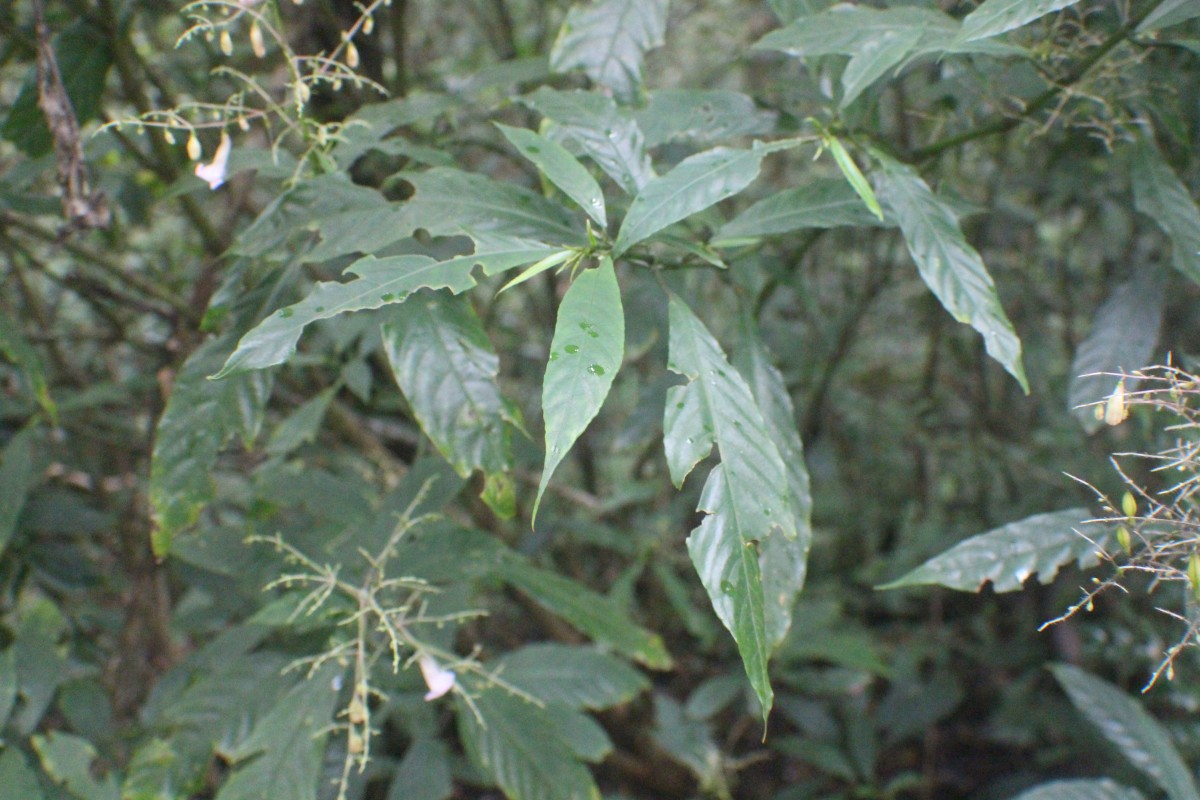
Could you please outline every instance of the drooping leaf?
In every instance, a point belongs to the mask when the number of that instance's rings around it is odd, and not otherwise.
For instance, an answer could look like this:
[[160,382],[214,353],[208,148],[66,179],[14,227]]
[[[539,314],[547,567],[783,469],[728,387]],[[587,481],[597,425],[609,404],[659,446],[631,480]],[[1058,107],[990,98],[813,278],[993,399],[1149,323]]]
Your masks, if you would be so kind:
[[666,142],[684,140],[705,143],[727,140],[734,136],[767,134],[774,130],[778,114],[760,109],[749,95],[731,90],[662,89],[650,92],[647,106],[634,112],[635,119],[645,136],[646,146],[653,147]]
[[1135,789],[1121,785],[1107,778],[1099,779],[1082,779],[1055,781],[1041,784],[1023,792],[1011,800],[1144,800],[1144,795]]
[[1172,242],[1172,262],[1176,269],[1196,283],[1200,283],[1200,212],[1191,194],[1152,143],[1144,138],[1133,148],[1132,177],[1136,209],[1154,220]]
[[586,270],[577,276],[561,302],[544,379],[542,403],[545,426],[545,459],[533,512],[534,518],[546,487],[556,468],[602,407],[623,360],[625,331],[620,291],[611,258],[604,257],[597,268]]
[[596,641],[605,645],[652,669],[669,669],[672,661],[660,637],[630,621],[622,609],[611,600],[590,590],[576,582],[552,572],[542,570],[513,557],[507,557],[499,566],[496,574],[506,582],[523,592],[541,605]]
[[[1087,433],[1094,433],[1104,423],[1096,418],[1094,404],[1105,400],[1113,391],[1117,378],[1100,373],[1126,372],[1136,370],[1148,364],[1158,340],[1163,311],[1164,289],[1162,275],[1149,264],[1137,271],[1131,279],[1117,286],[1096,312],[1089,334],[1079,346],[1072,363],[1068,406]],[[1128,378],[1125,384],[1126,391],[1133,391],[1139,383],[1135,378]]]
[[1013,376],[1028,394],[1029,389],[1021,359],[1021,344],[1000,303],[993,281],[977,251],[966,241],[951,206],[935,194],[913,169],[882,155],[876,154],[882,170],[878,175],[877,191],[880,201],[887,207],[903,233],[909,251],[925,283],[956,320],[969,324],[983,336],[987,352]]
[[5,500],[0,505],[0,555],[2,555],[16,530],[18,521],[28,495],[41,481],[41,459],[39,455],[42,433],[37,427],[26,427],[15,434],[5,445],[0,455],[0,496]]
[[337,693],[332,685],[333,678],[342,671],[337,664],[327,664],[286,693],[255,726],[250,735],[234,752],[228,754],[236,765],[230,777],[221,787],[215,800],[261,800],[265,798],[289,798],[293,800],[316,800],[324,741],[330,729]]
[[852,56],[842,75],[842,96],[837,105],[844,110],[864,91],[889,72],[903,64],[924,37],[925,33],[920,29],[887,31],[874,38],[864,40]]
[[532,162],[545,177],[585,211],[604,230],[607,226],[606,209],[602,192],[592,175],[567,150],[557,143],[528,130],[496,124],[505,137],[527,158]]
[[737,241],[809,228],[830,228],[844,226],[880,226],[884,224],[867,209],[862,200],[843,179],[816,179],[802,186],[782,191],[755,203],[722,227],[714,234],[712,243],[717,247]]
[[719,147],[686,158],[667,174],[649,181],[636,196],[621,226],[612,251],[614,259],[633,246],[666,227],[741,191],[758,176],[762,160],[768,153],[795,145],[791,142],[767,144],[756,142],[750,150]]
[[1072,703],[1118,750],[1129,762],[1163,789],[1171,800],[1196,800],[1200,798],[1194,778],[1168,733],[1138,702],[1116,687],[1072,665],[1057,664],[1050,667],[1055,677],[1066,692]]
[[593,160],[625,193],[636,194],[654,175],[644,137],[636,122],[626,111],[618,108],[613,99],[597,93],[580,91],[562,92],[544,87],[522,98],[522,102],[555,123],[549,134],[565,140]]
[[481,265],[485,274],[490,275],[536,261],[555,250],[539,242],[477,233],[475,253],[442,261],[420,255],[405,255],[380,258],[368,255],[351,264],[346,271],[359,277],[347,282],[319,282],[304,300],[276,311],[243,336],[223,367],[212,378],[219,379],[248,370],[260,369],[282,363],[294,353],[300,335],[308,324],[352,311],[375,309],[389,304],[403,302],[411,293],[420,289],[449,289],[457,294],[474,286],[475,280],[471,273],[476,265]]
[[959,39],[964,42],[995,36],[1025,25],[1041,17],[1075,4],[1079,0],[986,0],[963,19]]
[[616,97],[627,103],[637,99],[642,83],[642,66],[644,53],[663,44],[669,0],[586,0],[572,6],[568,12],[550,54],[550,66],[558,73],[581,67],[595,83],[611,88]]
[[[773,695],[766,664],[781,635],[778,624],[769,624],[769,616],[787,613],[801,578],[791,569],[791,583],[784,581],[767,592],[762,559],[775,548],[771,537],[799,538],[788,477],[777,446],[749,386],[729,364],[716,340],[680,298],[669,296],[669,369],[685,376],[689,383],[668,390],[664,420],[664,444],[671,478],[678,487],[692,469],[716,445],[722,461],[709,474],[697,509],[708,514],[687,540],[689,553],[717,614],[736,641],[750,682],[763,707],[764,719],[771,707]],[[767,604],[780,607],[769,615]],[[771,567],[770,577],[783,578]]]
[[1026,579],[1036,574],[1042,583],[1049,583],[1061,567],[1075,561],[1082,569],[1099,561],[1100,549],[1108,538],[1108,529],[1092,525],[1077,531],[1089,516],[1085,508],[1074,508],[1030,516],[965,540],[896,580],[878,587],[883,589],[936,584],[963,591],[979,592],[989,580],[997,593],[1018,590]]
[[875,218],[881,222],[884,220],[883,213],[876,196],[865,176],[843,143],[837,137],[828,136],[824,143],[831,153],[839,169],[850,186]]
[[496,672],[508,683],[547,703],[558,704],[575,709],[604,709],[626,702],[650,685],[645,677],[621,660],[592,648],[574,647],[558,644],[532,644],[507,654],[496,662]]
[[454,790],[450,768],[450,755],[444,743],[439,739],[422,737],[414,740],[407,749],[403,758],[397,767],[390,785],[387,800],[445,800],[453,795]]
[[304,444],[313,442],[316,438],[329,405],[342,386],[335,383],[315,395],[289,414],[272,432],[264,450],[273,456],[284,456]]
[[462,478],[477,469],[489,475],[505,472],[512,468],[511,427],[520,422],[519,411],[503,398],[498,383],[499,359],[469,301],[440,292],[424,294],[396,307],[382,327],[384,349],[396,379],[423,430]]
[[32,743],[38,755],[43,769],[54,782],[66,788],[73,796],[82,800],[119,800],[120,792],[113,773],[99,779],[92,773],[93,765],[98,757],[98,752],[92,743],[81,737],[57,731],[52,731],[44,735],[32,736]]
[[165,409],[156,429],[148,492],[155,527],[152,542],[156,557],[165,557],[169,551],[172,538],[194,522],[203,506],[213,499],[212,470],[225,443],[236,434],[247,444],[255,438],[273,382],[271,374],[259,373],[237,376],[222,384],[214,384],[205,378],[220,367],[232,344],[232,337],[227,335],[204,343],[187,359],[175,377]]

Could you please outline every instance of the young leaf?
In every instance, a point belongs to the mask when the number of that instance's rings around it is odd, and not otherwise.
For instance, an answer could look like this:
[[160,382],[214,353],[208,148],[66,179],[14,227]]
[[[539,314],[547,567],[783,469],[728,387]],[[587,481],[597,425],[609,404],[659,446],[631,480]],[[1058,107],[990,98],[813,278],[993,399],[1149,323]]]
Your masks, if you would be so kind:
[[558,704],[574,709],[601,710],[627,701],[650,686],[645,677],[622,661],[597,649],[556,644],[533,644],[507,654],[496,662],[496,670],[505,682],[522,690],[546,703]]
[[453,298],[442,292],[424,294],[396,307],[381,327],[384,349],[397,382],[408,401],[422,429],[459,475],[466,478],[475,468],[492,475],[512,468],[511,429],[516,413],[503,398],[497,380],[500,362],[471,304],[465,298]]
[[978,253],[966,240],[950,205],[936,195],[913,169],[877,153],[882,170],[878,175],[878,195],[900,227],[911,255],[924,281],[955,319],[969,324],[983,335],[986,349],[1020,384],[1027,394],[1029,390],[1021,359],[1021,344],[999,301],[993,281]]
[[550,67],[558,73],[581,67],[595,83],[612,89],[615,96],[627,104],[636,100],[641,89],[643,56],[645,52],[663,44],[669,0],[595,0],[595,2],[575,3],[568,12],[550,54]]
[[896,580],[878,587],[882,590],[910,586],[939,584],[956,590],[980,592],[987,581],[992,581],[996,593],[1018,590],[1027,579],[1036,573],[1042,583],[1049,583],[1061,567],[1075,560],[1081,568],[1096,564],[1109,530],[1096,526],[1087,527],[1087,537],[1073,529],[1090,516],[1085,508],[1074,508],[1034,515],[969,538]]
[[545,459],[533,512],[534,520],[544,492],[555,469],[601,408],[622,362],[624,351],[624,313],[612,259],[605,257],[598,268],[586,270],[577,276],[561,302],[544,379],[542,404],[545,423]]
[[865,177],[841,141],[835,137],[829,136],[824,143],[829,149],[837,165],[851,187],[861,199],[871,213],[882,223],[884,217],[876,196]]
[[1132,174],[1135,208],[1153,219],[1172,241],[1172,262],[1176,269],[1196,283],[1200,283],[1200,211],[1187,188],[1179,179],[1152,142],[1143,139],[1133,148]]
[[713,236],[713,245],[718,247],[741,240],[811,228],[830,228],[844,226],[879,226],[884,224],[867,209],[863,201],[844,179],[816,179],[802,186],[782,191],[757,202],[720,228]]
[[414,290],[448,288],[456,294],[474,286],[473,267],[481,265],[485,274],[490,275],[536,261],[557,249],[539,242],[476,233],[476,253],[439,262],[427,256],[405,255],[380,258],[368,255],[351,264],[346,271],[360,277],[347,282],[319,282],[304,300],[275,312],[242,337],[236,349],[213,379],[220,379],[243,371],[268,367],[285,362],[294,352],[300,335],[307,324],[348,312],[380,308],[387,304],[403,302]]
[[1195,780],[1166,730],[1146,712],[1142,705],[1117,688],[1072,665],[1057,664],[1050,667],[1055,677],[1066,692],[1072,703],[1120,752],[1129,762],[1163,789],[1171,800],[1200,800]]
[[1144,800],[1144,795],[1135,789],[1121,785],[1107,778],[1099,779],[1082,779],[1053,781],[1038,785],[1018,795],[1012,800]]
[[618,109],[612,98],[597,93],[580,91],[562,92],[544,87],[522,98],[522,102],[555,123],[551,132],[576,146],[589,157],[627,193],[636,194],[654,175],[644,137],[636,122],[625,111]]
[[612,256],[618,257],[632,246],[666,227],[741,191],[758,176],[762,160],[768,153],[795,145],[791,142],[768,144],[755,142],[751,150],[743,150],[719,147],[686,158],[666,175],[649,181],[636,196],[622,224],[613,247]]
[[645,107],[634,112],[634,117],[645,136],[646,146],[653,147],[667,142],[684,140],[704,143],[727,140],[734,136],[768,134],[775,129],[778,115],[774,112],[759,109],[753,98],[746,94],[728,90],[662,89],[649,92],[649,101]]
[[959,41],[966,42],[995,36],[1025,25],[1043,16],[1075,4],[1079,0],[986,0],[963,19],[961,32],[958,37]]
[[532,131],[511,127],[496,123],[503,135],[527,158],[532,162],[545,177],[585,211],[604,230],[607,226],[606,210],[602,192],[592,175],[562,146]]
[[780,536],[795,540],[798,535],[787,474],[771,432],[746,382],[730,367],[718,343],[682,300],[672,294],[669,299],[669,369],[687,377],[688,383],[668,390],[664,420],[664,442],[671,478],[678,485],[715,444],[722,460],[709,474],[697,509],[708,514],[687,540],[689,553],[719,618],[735,638],[749,679],[763,708],[764,722],[773,698],[766,663],[781,634],[778,624],[769,625],[768,604],[779,606],[779,614],[790,610],[791,599],[799,588],[798,575],[767,592],[761,560],[774,545],[768,540]]

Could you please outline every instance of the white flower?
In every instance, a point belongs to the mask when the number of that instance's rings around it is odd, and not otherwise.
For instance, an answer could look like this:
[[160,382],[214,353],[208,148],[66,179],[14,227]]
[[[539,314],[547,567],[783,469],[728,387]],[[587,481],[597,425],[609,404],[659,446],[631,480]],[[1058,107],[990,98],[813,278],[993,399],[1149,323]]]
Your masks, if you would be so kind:
[[426,655],[421,655],[418,660],[419,667],[429,690],[423,698],[427,701],[431,701],[441,697],[450,691],[456,683],[456,676],[453,671],[442,668],[432,656]]
[[215,190],[225,182],[227,163],[231,147],[231,142],[227,132],[222,131],[220,143],[211,162],[207,164],[200,163],[196,164],[194,171],[197,176],[209,184],[211,190]]

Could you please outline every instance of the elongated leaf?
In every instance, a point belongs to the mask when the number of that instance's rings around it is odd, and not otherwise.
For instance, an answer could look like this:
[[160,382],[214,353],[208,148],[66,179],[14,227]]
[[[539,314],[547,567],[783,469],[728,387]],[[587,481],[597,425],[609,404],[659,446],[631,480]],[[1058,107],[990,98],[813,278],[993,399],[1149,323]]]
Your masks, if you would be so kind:
[[733,136],[766,134],[774,130],[777,120],[777,113],[759,109],[753,98],[740,92],[725,90],[663,89],[650,92],[647,106],[635,112],[635,118],[645,137],[647,146],[651,147],[670,141],[686,140],[704,143],[727,140]]
[[922,29],[888,30],[874,38],[863,40],[852,56],[842,76],[842,96],[837,105],[844,110],[865,90],[893,69],[901,66],[926,35]]
[[1026,579],[1036,574],[1042,583],[1049,583],[1061,567],[1075,561],[1082,568],[1096,564],[1108,533],[1107,528],[1088,526],[1082,534],[1075,529],[1090,516],[1085,508],[1073,508],[1028,517],[967,539],[900,578],[876,588],[890,589],[908,586],[939,584],[956,590],[978,592],[990,580],[997,593],[1018,590]]
[[631,622],[617,604],[577,583],[555,573],[539,569],[510,556],[499,566],[496,574],[509,584],[525,593],[541,605],[596,641],[604,644],[652,669],[670,669],[672,662],[660,637]]
[[1144,800],[1144,795],[1135,789],[1121,785],[1107,778],[1054,781],[1038,785],[1018,795],[1012,800]]
[[869,211],[880,221],[884,220],[883,214],[877,198],[866,178],[845,146],[837,137],[829,136],[825,142],[837,165],[849,185],[862,200]]
[[1176,269],[1196,283],[1200,283],[1200,211],[1190,193],[1152,143],[1143,139],[1134,147],[1132,165],[1133,190],[1137,210],[1152,218],[1172,241],[1172,262]]
[[16,530],[18,521],[28,495],[41,481],[40,459],[37,455],[42,436],[40,429],[29,427],[18,431],[7,443],[0,454],[0,496],[5,500],[0,505],[0,555],[2,555]]
[[40,759],[42,767],[55,782],[65,787],[73,796],[82,800],[119,800],[120,794],[114,775],[110,773],[102,779],[97,779],[92,772],[93,763],[97,760],[98,754],[93,744],[82,737],[51,730],[47,735],[36,735],[32,737],[32,743]]
[[597,93],[580,91],[562,92],[543,87],[521,99],[526,105],[556,123],[551,133],[573,145],[590,158],[627,193],[634,194],[654,177],[643,134],[631,116],[618,108],[612,98]]
[[1173,800],[1198,800],[1200,796],[1194,779],[1167,732],[1145,710],[1142,705],[1116,687],[1072,665],[1057,664],[1050,667],[1055,677],[1066,692],[1072,703],[1121,753],[1130,763],[1154,781]]
[[567,646],[558,644],[533,644],[508,654],[497,661],[496,670],[504,681],[547,703],[553,703],[576,709],[604,709],[626,702],[650,686],[645,677],[621,660],[592,648]]
[[247,444],[255,438],[273,382],[272,376],[262,373],[237,376],[222,384],[214,385],[205,378],[219,367],[232,345],[232,336],[227,335],[204,343],[190,356],[176,375],[165,409],[156,429],[148,492],[155,526],[152,543],[156,556],[161,558],[167,555],[173,537],[195,522],[200,511],[213,497],[212,472],[223,445],[237,433]]
[[987,0],[964,18],[959,36],[960,41],[966,42],[995,36],[1025,25],[1043,16],[1075,4],[1079,0]]
[[624,350],[624,313],[612,259],[605,257],[598,268],[587,270],[579,275],[568,290],[560,305],[544,380],[542,405],[545,422],[546,454],[533,512],[534,519],[543,494],[555,469],[601,408],[622,362]]
[[718,147],[686,158],[667,174],[648,182],[636,196],[622,224],[613,247],[613,258],[618,257],[630,247],[664,228],[741,191],[758,176],[762,160],[768,153],[794,145],[790,143],[765,144],[755,142],[751,150]]
[[1200,7],[1191,0],[1166,0],[1147,16],[1137,28],[1137,33],[1145,33],[1182,23],[1200,15]]
[[761,560],[774,546],[771,537],[798,538],[790,485],[777,445],[748,385],[728,363],[718,343],[682,300],[671,294],[669,301],[669,369],[687,377],[689,383],[668,390],[664,420],[664,442],[671,479],[680,486],[690,470],[716,446],[722,461],[707,477],[698,508],[708,514],[687,540],[689,553],[719,618],[735,638],[749,678],[763,708],[764,722],[773,698],[766,663],[778,642],[779,624],[769,625],[768,603],[778,606],[780,615],[788,612],[799,582],[793,570],[792,583],[772,586],[774,593],[767,593]]
[[57,412],[55,403],[51,397],[41,360],[36,351],[20,333],[14,321],[0,314],[0,353],[15,365],[28,383],[28,387],[39,405],[52,423],[57,423]]
[[379,308],[385,305],[403,302],[413,292],[424,288],[439,289],[446,288],[458,293],[475,286],[472,269],[480,264],[485,274],[490,275],[536,261],[555,249],[534,241],[476,234],[476,253],[439,262],[427,256],[407,255],[379,258],[367,256],[351,264],[346,271],[360,277],[347,282],[319,282],[304,300],[275,312],[242,337],[233,353],[213,378],[218,379],[248,370],[260,369],[282,363],[294,353],[300,335],[308,324],[348,312]]
[[381,329],[386,354],[396,380],[408,400],[421,427],[460,476],[467,477],[475,468],[491,474],[506,471],[512,467],[511,430],[515,412],[503,398],[498,384],[499,360],[471,304],[465,298],[452,298],[444,292],[426,293],[396,307]]
[[333,678],[342,670],[335,664],[328,664],[310,677],[298,684],[282,697],[256,725],[250,735],[230,756],[238,764],[230,777],[217,794],[217,800],[261,800],[265,798],[288,798],[292,800],[317,800],[317,784],[325,738],[331,725],[337,694],[332,685]]
[[669,0],[598,0],[573,5],[568,12],[550,54],[550,67],[559,73],[581,67],[594,82],[612,89],[615,96],[627,103],[637,99],[642,83],[643,53],[663,44]]
[[1001,305],[992,279],[978,253],[965,239],[951,206],[935,194],[914,170],[887,157],[877,156],[883,170],[878,176],[877,192],[880,200],[890,211],[903,233],[909,251],[924,281],[956,320],[969,324],[983,336],[987,352],[1013,376],[1028,394],[1029,389],[1021,359],[1021,344]]
[[718,230],[713,237],[713,244],[718,247],[741,240],[811,228],[830,228],[844,226],[880,226],[884,224],[866,208],[862,200],[843,179],[816,179],[802,186],[782,191],[754,204]]
[[473,697],[474,710],[455,694],[460,739],[473,761],[492,777],[511,800],[599,800],[600,794],[589,771],[572,751],[546,710],[495,686],[488,686],[468,678],[466,682]]
[[37,773],[30,767],[20,749],[11,746],[5,748],[0,754],[0,783],[11,796],[23,800],[44,800],[45,796],[38,780]]
[[532,162],[545,177],[585,211],[603,229],[607,227],[606,209],[602,192],[592,175],[567,150],[557,143],[528,130],[496,124],[506,138],[527,158]]
[[[1109,375],[1095,374],[1137,370],[1148,364],[1158,341],[1163,311],[1164,289],[1162,275],[1149,264],[1137,271],[1131,279],[1117,286],[1096,312],[1089,335],[1079,346],[1071,367],[1072,382],[1069,393],[1068,406],[1087,432],[1092,433],[1104,424],[1094,416],[1095,407],[1088,405],[1102,401],[1112,393],[1117,379]],[[1125,384],[1126,391],[1133,391],[1139,382],[1131,377]]]
[[453,795],[454,790],[450,768],[450,755],[445,744],[441,740],[432,738],[417,738],[409,746],[395,772],[388,793],[387,800],[445,800]]

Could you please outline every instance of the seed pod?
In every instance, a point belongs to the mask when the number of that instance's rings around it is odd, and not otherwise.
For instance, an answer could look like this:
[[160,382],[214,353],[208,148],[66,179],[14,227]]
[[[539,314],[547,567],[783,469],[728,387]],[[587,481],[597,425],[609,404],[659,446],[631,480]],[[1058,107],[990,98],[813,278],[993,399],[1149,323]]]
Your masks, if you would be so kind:
[[373,16],[368,16],[363,20],[362,31],[365,35],[370,35],[373,31],[375,25]]
[[364,724],[366,720],[366,707],[360,695],[356,693],[351,700],[347,713],[349,722],[356,726]]
[[261,30],[256,19],[251,24],[249,31],[249,36],[252,50],[256,57],[263,58],[266,54],[266,49]]
[[175,144],[175,138],[172,131],[169,129],[164,129],[163,137],[167,144],[171,145]]
[[233,52],[233,44],[231,35],[227,29],[221,31],[219,40],[221,52],[226,56],[231,56]]
[[1122,509],[1126,517],[1134,517],[1137,512],[1137,504],[1135,499],[1131,493],[1127,491],[1124,494],[1122,500]]
[[186,147],[188,155],[191,160],[197,161],[202,157],[203,153],[201,145],[194,132],[190,134]]
[[1124,525],[1118,526],[1116,534],[1118,543],[1127,555],[1132,555],[1132,544],[1130,532]]
[[348,736],[347,748],[349,753],[355,755],[361,754],[364,750],[364,741],[362,735],[355,730],[351,729]]
[[1194,599],[1200,602],[1200,552],[1194,551],[1190,555],[1187,570],[1187,575],[1192,594]]
[[1126,419],[1129,413],[1125,401],[1124,379],[1122,378],[1118,382],[1116,387],[1105,403],[1104,421],[1111,426],[1117,426]]
[[349,41],[346,44],[345,58],[346,64],[352,69],[357,68],[360,62],[359,53],[354,43]]

